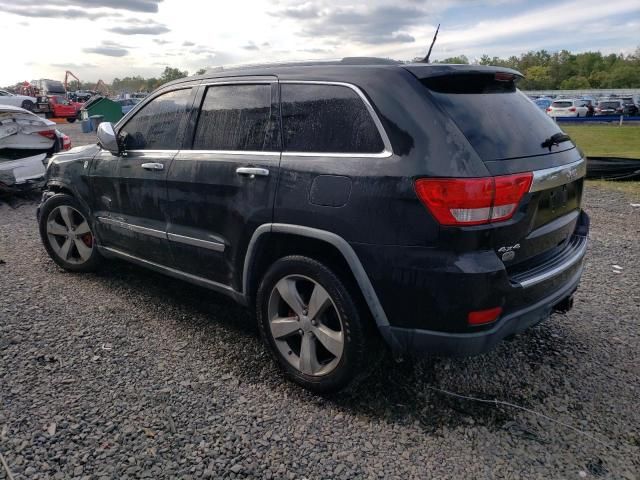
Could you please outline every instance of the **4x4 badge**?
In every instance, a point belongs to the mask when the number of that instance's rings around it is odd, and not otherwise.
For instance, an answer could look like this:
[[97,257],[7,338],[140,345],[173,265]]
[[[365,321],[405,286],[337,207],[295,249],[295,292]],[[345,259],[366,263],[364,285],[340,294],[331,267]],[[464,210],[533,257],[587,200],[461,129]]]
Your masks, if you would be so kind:
[[514,259],[515,257],[515,250],[519,249],[521,247],[519,243],[516,244],[512,246],[505,246],[498,248],[498,252],[502,254],[500,258],[504,261],[510,261]]

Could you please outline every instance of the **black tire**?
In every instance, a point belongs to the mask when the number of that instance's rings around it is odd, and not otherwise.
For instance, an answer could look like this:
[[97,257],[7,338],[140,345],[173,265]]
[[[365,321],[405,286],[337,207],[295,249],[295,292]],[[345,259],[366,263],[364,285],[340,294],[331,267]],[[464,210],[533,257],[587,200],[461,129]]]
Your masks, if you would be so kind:
[[[90,218],[78,201],[69,194],[57,194],[48,198],[41,207],[39,217],[39,232],[46,251],[54,262],[64,269],[73,272],[90,272],[96,270],[100,265],[103,259],[98,250],[91,226]],[[58,216],[62,210],[69,212],[71,217],[71,222],[77,227],[83,227],[82,219],[86,222],[91,241],[83,231],[74,236],[74,229],[68,230],[69,235],[52,234],[49,229],[48,222],[54,222],[62,229],[66,228],[66,222]],[[67,254],[64,259],[61,252],[68,240],[71,246],[66,249]]]
[[67,117],[66,120],[69,123],[74,123],[76,121],[76,117]]
[[[270,267],[260,283],[256,299],[256,308],[259,327],[263,339],[269,348],[274,359],[288,378],[307,389],[317,393],[334,393],[356,384],[368,371],[365,360],[367,350],[370,345],[368,329],[358,308],[358,303],[343,281],[330,269],[316,260],[302,256],[288,256],[277,261]],[[272,333],[269,312],[270,303],[276,291],[276,284],[282,280],[299,277],[304,281],[309,280],[323,288],[329,296],[333,307],[329,313],[339,320],[343,346],[341,354],[330,371],[317,375],[310,375],[293,366],[280,350]],[[316,345],[320,345],[320,339],[311,334],[312,339],[318,339]],[[308,300],[305,308],[310,309]],[[295,317],[302,323],[302,317]],[[305,302],[301,293],[300,298]],[[282,337],[279,344],[282,346]]]
[[27,110],[31,112],[33,111],[35,106],[34,103],[29,100],[26,100],[22,102],[22,108]]

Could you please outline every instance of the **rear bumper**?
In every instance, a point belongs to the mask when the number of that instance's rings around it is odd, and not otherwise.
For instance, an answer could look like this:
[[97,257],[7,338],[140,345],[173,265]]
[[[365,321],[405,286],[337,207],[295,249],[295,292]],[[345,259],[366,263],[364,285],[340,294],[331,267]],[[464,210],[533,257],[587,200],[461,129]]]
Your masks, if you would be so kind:
[[[356,252],[362,260],[387,316],[389,324],[377,326],[391,349],[398,353],[452,355],[475,355],[489,350],[506,337],[520,332],[548,318],[555,309],[567,311],[582,274],[588,241],[589,217],[583,211],[572,224],[573,233],[560,248],[540,257],[533,263],[507,268],[494,251],[480,251],[462,254],[447,251],[414,247],[378,247],[355,245]],[[468,324],[468,312],[490,309],[496,307],[502,308],[502,315],[495,323],[475,326]]]
[[504,317],[492,329],[470,333],[451,333],[427,330],[396,327],[391,326],[380,328],[381,334],[396,353],[419,355],[462,356],[470,356],[479,354],[489,351],[505,338],[523,331],[549,318],[553,312],[555,306],[570,298],[578,287],[583,268],[581,264],[580,267],[571,279],[561,289],[546,297],[534,304],[511,313]]

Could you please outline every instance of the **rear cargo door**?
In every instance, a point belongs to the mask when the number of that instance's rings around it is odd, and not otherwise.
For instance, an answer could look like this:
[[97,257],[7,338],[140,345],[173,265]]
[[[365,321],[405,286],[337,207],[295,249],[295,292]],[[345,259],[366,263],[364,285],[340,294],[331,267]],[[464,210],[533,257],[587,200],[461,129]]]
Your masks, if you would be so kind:
[[[509,220],[493,224],[487,231],[490,246],[499,252],[506,264],[514,265],[562,248],[574,231],[580,210],[583,181],[586,165],[581,153],[559,127],[527,97],[516,88],[516,81],[520,78],[517,72],[505,69],[454,69],[450,71],[430,72],[430,66],[408,66],[408,70],[418,77],[433,103],[451,117],[494,177],[532,171],[533,179],[529,192],[522,200],[515,215]],[[506,256],[502,255],[507,251],[514,252]]]

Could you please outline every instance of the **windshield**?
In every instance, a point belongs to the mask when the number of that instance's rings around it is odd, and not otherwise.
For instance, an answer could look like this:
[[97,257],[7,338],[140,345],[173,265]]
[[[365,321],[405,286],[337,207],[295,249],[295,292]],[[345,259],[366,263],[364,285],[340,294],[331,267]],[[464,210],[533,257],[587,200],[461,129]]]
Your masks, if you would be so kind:
[[[497,82],[487,78],[477,81],[470,75],[466,75],[458,81],[449,76],[438,79],[428,78],[421,81],[430,91],[437,104],[445,110],[484,161],[504,160],[512,158],[548,154],[550,149],[541,147],[545,139],[562,132],[555,122],[531,100],[516,88],[513,82]],[[573,145],[570,141],[553,147],[554,152],[571,149]]]

